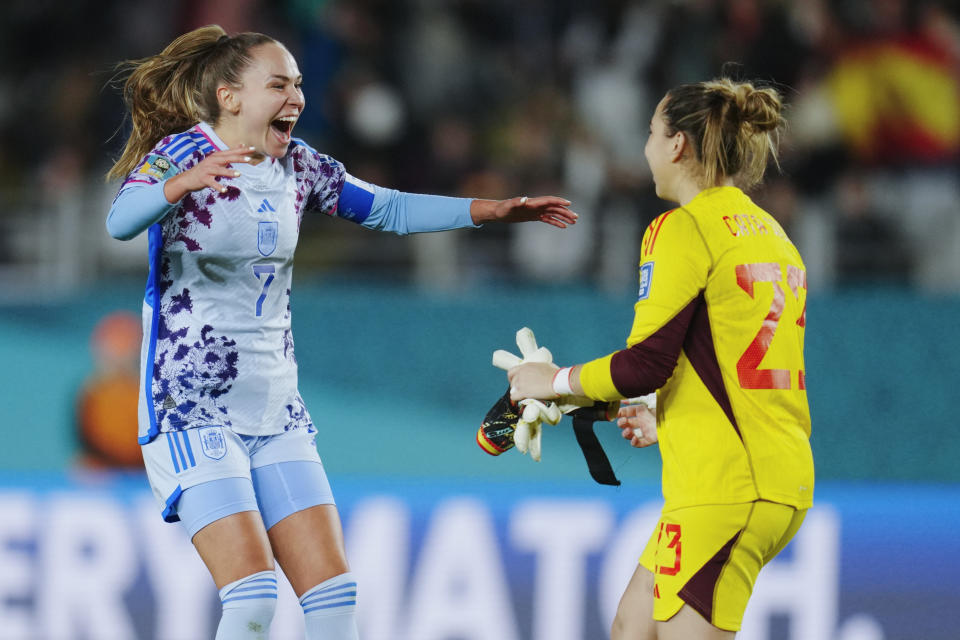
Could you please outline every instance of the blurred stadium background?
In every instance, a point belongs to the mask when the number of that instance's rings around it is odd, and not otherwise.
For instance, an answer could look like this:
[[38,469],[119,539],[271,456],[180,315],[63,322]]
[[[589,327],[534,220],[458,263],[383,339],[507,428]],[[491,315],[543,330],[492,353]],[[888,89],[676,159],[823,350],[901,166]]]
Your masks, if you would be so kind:
[[[0,454],[0,640],[181,640],[212,637],[216,602],[214,587],[180,528],[162,525],[137,464],[129,385],[139,337],[128,318],[139,310],[146,270],[145,238],[122,244],[107,237],[103,222],[116,188],[102,179],[126,137],[121,100],[109,85],[114,63],[155,53],[180,32],[205,24],[269,33],[287,44],[304,72],[307,107],[296,133],[370,182],[411,191],[487,197],[555,193],[572,199],[582,221],[564,233],[533,224],[398,239],[318,216],[302,227],[293,308],[303,394],[320,429],[319,443],[344,519],[351,561],[361,580],[361,632],[372,640],[604,638],[618,598],[657,515],[659,463],[656,451],[629,449],[611,427],[597,426],[623,487],[593,486],[568,426],[547,430],[541,464],[514,453],[490,459],[473,442],[479,419],[505,386],[501,373],[488,365],[492,349],[512,346],[515,329],[529,325],[562,363],[580,361],[622,346],[632,317],[638,244],[645,225],[667,206],[656,200],[641,156],[649,115],[667,87],[726,73],[775,82],[791,105],[782,174],[772,173],[757,197],[784,224],[806,258],[809,274],[807,374],[818,476],[817,503],[795,543],[763,574],[740,637],[745,640],[937,640],[957,637],[960,548],[960,445],[953,406],[960,369],[960,180],[960,14],[951,0],[600,0],[167,0],[10,0],[0,5],[0,342],[0,388],[5,426]],[[302,638],[291,594],[282,603],[273,638]]]

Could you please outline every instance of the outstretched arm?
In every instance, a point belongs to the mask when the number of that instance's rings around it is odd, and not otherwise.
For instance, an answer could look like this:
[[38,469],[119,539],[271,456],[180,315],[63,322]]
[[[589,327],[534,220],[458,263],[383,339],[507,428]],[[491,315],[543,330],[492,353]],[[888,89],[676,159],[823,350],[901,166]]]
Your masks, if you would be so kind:
[[556,196],[546,196],[529,198],[525,196],[496,201],[476,199],[471,202],[470,213],[475,224],[483,224],[487,222],[519,222],[540,221],[560,228],[564,228],[575,223],[579,215],[569,209],[570,201]]
[[562,228],[576,222],[577,214],[567,208],[570,202],[562,198],[551,196],[534,198],[520,197],[500,201],[451,197],[403,192],[374,185],[347,174],[337,205],[337,215],[357,222],[368,228],[400,234],[431,232],[478,226],[490,222],[525,222],[538,220]]

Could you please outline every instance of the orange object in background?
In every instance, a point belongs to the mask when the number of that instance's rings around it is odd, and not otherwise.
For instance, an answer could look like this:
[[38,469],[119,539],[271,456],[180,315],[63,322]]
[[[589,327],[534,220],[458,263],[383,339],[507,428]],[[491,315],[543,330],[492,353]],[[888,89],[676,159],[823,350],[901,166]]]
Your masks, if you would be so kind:
[[134,470],[144,467],[137,437],[137,421],[139,382],[138,360],[142,334],[139,318],[130,312],[114,312],[104,317],[95,328],[91,338],[91,345],[95,360],[95,370],[84,383],[76,402],[76,426],[80,449],[80,464],[85,467]]
[[136,433],[137,427],[137,410],[139,383],[137,377],[121,373],[96,378],[85,386],[78,400],[78,434],[83,451],[83,462],[86,466],[112,468],[141,468],[143,464]]

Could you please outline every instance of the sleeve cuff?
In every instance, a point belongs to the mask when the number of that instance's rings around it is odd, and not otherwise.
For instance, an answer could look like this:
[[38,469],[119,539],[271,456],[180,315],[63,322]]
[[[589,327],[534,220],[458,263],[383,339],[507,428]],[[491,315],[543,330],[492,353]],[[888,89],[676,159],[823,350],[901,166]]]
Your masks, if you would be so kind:
[[596,400],[611,401],[623,398],[623,396],[615,386],[610,372],[613,353],[604,357],[596,359],[581,366],[579,381],[585,395],[590,398]]

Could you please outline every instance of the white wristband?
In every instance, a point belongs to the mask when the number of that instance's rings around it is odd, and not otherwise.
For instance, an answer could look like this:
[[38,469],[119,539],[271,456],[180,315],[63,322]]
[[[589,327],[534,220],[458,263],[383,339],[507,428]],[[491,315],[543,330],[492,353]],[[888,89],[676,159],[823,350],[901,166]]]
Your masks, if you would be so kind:
[[573,395],[573,391],[571,387],[569,379],[572,367],[565,367],[559,369],[555,374],[552,381],[553,392],[560,396],[569,396]]

